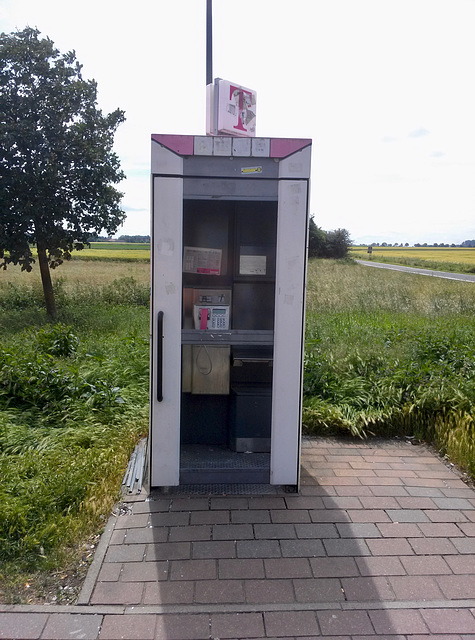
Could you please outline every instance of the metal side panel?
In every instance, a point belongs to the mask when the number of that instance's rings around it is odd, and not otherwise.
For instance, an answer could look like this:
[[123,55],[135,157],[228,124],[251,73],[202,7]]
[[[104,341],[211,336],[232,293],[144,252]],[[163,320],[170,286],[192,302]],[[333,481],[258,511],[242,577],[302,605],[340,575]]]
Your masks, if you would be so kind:
[[[162,178],[155,177],[153,181],[152,206],[152,299],[151,382],[151,417],[150,478],[152,487],[177,485],[179,481],[181,373],[182,238],[183,179],[179,178]],[[162,335],[159,335],[159,314],[163,314],[162,319]]]
[[287,180],[280,180],[279,187],[277,240],[275,319],[271,452],[271,484],[298,485],[301,429],[302,364],[304,319],[308,184],[307,180]]

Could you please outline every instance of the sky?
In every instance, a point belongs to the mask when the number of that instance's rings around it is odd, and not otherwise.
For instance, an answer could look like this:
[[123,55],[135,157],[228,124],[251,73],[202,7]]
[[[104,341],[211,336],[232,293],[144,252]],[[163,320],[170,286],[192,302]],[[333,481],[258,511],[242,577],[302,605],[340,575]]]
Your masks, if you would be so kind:
[[[313,138],[310,211],[317,225],[326,230],[346,228],[355,243],[460,243],[475,236],[475,0],[255,0],[251,2],[213,0],[213,75],[257,91],[257,136],[263,137]],[[61,52],[75,50],[85,78],[98,81],[98,103],[104,113],[123,108],[128,120],[118,128],[114,147],[127,178],[120,186],[127,219],[116,235],[148,235],[150,226],[150,137],[152,133],[205,135],[206,127],[206,0],[80,0],[0,0],[0,31],[9,33],[30,25],[52,40]]]

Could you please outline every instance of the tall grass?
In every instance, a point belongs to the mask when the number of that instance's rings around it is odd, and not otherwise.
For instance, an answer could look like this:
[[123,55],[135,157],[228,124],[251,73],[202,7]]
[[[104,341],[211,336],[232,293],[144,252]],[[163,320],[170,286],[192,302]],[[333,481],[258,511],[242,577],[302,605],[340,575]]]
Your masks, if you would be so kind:
[[148,430],[148,286],[128,276],[95,287],[85,283],[70,289],[57,287],[57,296],[61,300],[59,321],[55,326],[47,324],[40,297],[35,298],[29,285],[2,288],[0,295],[1,318],[0,339],[0,487],[0,599],[14,601],[23,600],[15,586],[18,582],[33,584],[44,573],[77,562],[81,543],[104,524],[118,495],[121,480],[134,445]]
[[307,334],[304,388],[305,399],[304,424],[311,433],[325,433],[344,430],[355,435],[376,434],[382,435],[411,434],[434,443],[471,474],[475,474],[475,433],[473,417],[475,405],[475,286],[471,283],[426,278],[422,276],[364,268],[349,261],[344,262],[312,260],[309,265],[307,301]]

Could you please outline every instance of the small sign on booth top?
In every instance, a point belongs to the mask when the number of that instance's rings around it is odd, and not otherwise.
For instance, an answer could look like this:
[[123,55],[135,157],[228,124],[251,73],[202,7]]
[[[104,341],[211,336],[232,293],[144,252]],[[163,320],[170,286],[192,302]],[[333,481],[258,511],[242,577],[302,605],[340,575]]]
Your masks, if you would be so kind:
[[207,86],[207,135],[227,135],[243,137],[256,137],[256,105],[257,95],[255,91],[234,83],[217,78],[214,83]]

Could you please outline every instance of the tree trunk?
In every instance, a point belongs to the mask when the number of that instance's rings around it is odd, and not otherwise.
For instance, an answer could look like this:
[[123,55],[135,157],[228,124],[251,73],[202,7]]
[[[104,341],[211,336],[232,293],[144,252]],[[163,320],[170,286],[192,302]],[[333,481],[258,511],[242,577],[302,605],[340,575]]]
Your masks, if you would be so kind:
[[56,320],[57,316],[57,311],[49,266],[46,251],[39,241],[37,247],[37,251],[40,270],[43,288],[45,302],[47,314],[50,320]]

